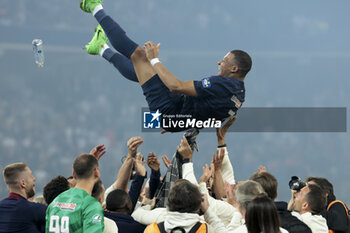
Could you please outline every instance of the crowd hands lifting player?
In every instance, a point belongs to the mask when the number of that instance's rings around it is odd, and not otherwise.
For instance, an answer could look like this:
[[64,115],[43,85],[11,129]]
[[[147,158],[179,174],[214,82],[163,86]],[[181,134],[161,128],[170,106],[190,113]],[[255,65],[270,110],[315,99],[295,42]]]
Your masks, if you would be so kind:
[[[99,163],[106,150],[103,144],[95,147],[89,153],[81,154],[74,159],[72,177],[56,176],[43,189],[44,204],[32,202],[35,192],[35,178],[26,163],[17,163],[6,166],[3,172],[4,179],[10,192],[9,197],[0,201],[0,232],[136,232],[200,232],[297,233],[307,233],[346,232],[349,227],[348,209],[341,202],[337,202],[330,182],[324,178],[310,177],[299,188],[292,191],[289,203],[276,201],[278,184],[277,179],[262,166],[247,180],[236,182],[225,139],[227,131],[236,119],[231,117],[221,128],[217,129],[217,149],[207,164],[203,164],[203,173],[198,181],[194,175],[193,156],[194,145],[191,136],[186,135],[182,138],[174,156],[171,160],[166,156],[161,157],[168,170],[162,181],[160,170],[161,162],[155,153],[150,152],[144,160],[143,154],[137,150],[144,141],[139,137],[133,137],[127,142],[128,152],[119,170],[115,182],[106,189],[102,183]],[[189,104],[194,103],[206,109],[197,109],[193,114],[199,117],[214,117],[221,120],[235,114],[244,100],[245,92],[243,80],[251,67],[250,55],[240,50],[232,50],[219,63],[220,75],[210,77],[202,81],[180,81],[163,66],[158,60],[159,46],[147,41],[143,49],[128,38],[122,28],[104,12],[100,0],[83,0],[80,6],[84,11],[92,13],[100,24],[93,39],[85,48],[89,54],[99,54],[112,63],[128,79],[140,83],[150,108],[157,109],[161,105],[167,109],[188,111],[195,108]],[[107,41],[103,28],[114,47],[119,53],[113,52],[107,45]],[[166,206],[157,206],[159,200],[166,198]],[[219,100],[226,107],[224,111],[215,104]],[[150,178],[145,182],[147,175],[146,163],[150,170]],[[165,191],[160,196],[159,190]]]
[[[203,164],[202,175],[198,181],[194,175],[193,160],[193,150],[184,136],[176,150],[181,156],[182,179],[178,179],[169,190],[167,206],[154,208],[156,201],[155,193],[161,182],[161,159],[153,152],[149,153],[146,159],[138,149],[144,141],[139,137],[133,137],[127,142],[128,152],[119,170],[115,182],[105,190],[100,176],[99,163],[106,152],[105,145],[98,145],[87,154],[81,154],[73,162],[73,177],[56,176],[43,189],[44,204],[27,201],[35,196],[35,179],[26,163],[9,164],[3,171],[4,179],[10,192],[10,196],[0,202],[0,232],[46,232],[73,232],[191,232],[264,232],[272,233],[277,232],[311,232],[315,233],[330,232],[347,232],[349,226],[348,211],[341,202],[336,202],[332,184],[326,178],[308,177],[305,183],[297,179],[299,187],[291,191],[291,199],[289,203],[276,201],[278,184],[277,179],[262,166],[248,180],[236,182],[225,139],[226,132],[234,122],[234,118],[224,124],[222,128],[217,129],[217,149],[207,164]],[[165,168],[171,168],[173,161],[162,155]],[[147,180],[147,166],[151,171]],[[209,158],[204,156],[201,151],[201,158]]]

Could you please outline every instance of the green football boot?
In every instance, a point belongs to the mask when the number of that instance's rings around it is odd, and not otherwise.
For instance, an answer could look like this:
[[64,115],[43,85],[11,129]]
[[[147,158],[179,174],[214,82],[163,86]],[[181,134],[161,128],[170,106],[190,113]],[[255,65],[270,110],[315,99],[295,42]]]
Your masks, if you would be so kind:
[[95,30],[94,36],[93,37],[91,41],[86,45],[84,49],[86,49],[87,53],[93,55],[99,55],[103,46],[104,45],[108,42],[108,38],[107,38],[103,29],[100,25],[98,25]]
[[88,13],[92,13],[96,6],[102,4],[102,1],[100,0],[81,0],[80,4],[80,8],[84,11]]

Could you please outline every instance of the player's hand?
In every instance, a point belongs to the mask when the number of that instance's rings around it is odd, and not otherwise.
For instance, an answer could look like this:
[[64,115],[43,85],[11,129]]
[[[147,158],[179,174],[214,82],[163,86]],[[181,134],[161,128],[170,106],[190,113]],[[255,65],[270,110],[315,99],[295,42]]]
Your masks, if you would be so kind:
[[104,144],[100,144],[102,145],[98,145],[93,148],[90,152],[91,156],[92,154],[98,161],[106,152],[106,146],[105,148]]
[[144,47],[146,54],[146,55],[149,60],[150,61],[155,58],[158,58],[159,55],[160,43],[156,44],[158,45],[153,44],[155,43],[151,41],[144,43]]
[[133,137],[129,139],[127,143],[128,151],[128,156],[135,158],[136,157],[137,149],[143,142],[143,139],[141,137],[137,136],[138,137]]
[[180,144],[177,149],[179,153],[182,157],[184,159],[192,159],[193,153],[193,151],[189,145],[187,140],[184,135],[183,137]]
[[160,162],[155,153],[151,152],[148,154],[147,161],[147,165],[154,171],[159,171],[160,166]]
[[216,132],[218,141],[218,146],[226,144],[225,143],[225,136],[227,132],[231,125],[235,122],[236,118],[237,117],[235,117],[230,119],[220,128],[216,128]]

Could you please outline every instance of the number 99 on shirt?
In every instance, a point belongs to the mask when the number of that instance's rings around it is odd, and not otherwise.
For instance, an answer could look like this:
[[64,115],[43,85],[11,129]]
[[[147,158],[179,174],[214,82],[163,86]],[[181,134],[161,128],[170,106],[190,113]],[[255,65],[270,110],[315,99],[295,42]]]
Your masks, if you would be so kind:
[[49,232],[58,233],[69,233],[69,217],[67,216],[62,216],[61,220],[60,222],[60,217],[57,215],[53,215],[50,217]]

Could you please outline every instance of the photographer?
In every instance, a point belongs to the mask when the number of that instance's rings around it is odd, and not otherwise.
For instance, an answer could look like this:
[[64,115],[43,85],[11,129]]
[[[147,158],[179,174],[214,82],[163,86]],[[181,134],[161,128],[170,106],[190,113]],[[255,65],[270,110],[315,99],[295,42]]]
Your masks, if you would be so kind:
[[[287,210],[287,203],[283,201],[275,201],[274,203],[277,209],[279,215],[280,221],[280,226],[285,229],[290,233],[311,233],[311,229],[304,223],[296,217],[292,215],[290,211]],[[260,170],[252,175],[249,179],[259,183],[263,188],[267,195],[271,200],[275,200],[278,194],[277,189],[278,191],[278,181],[271,173],[267,172],[265,167],[265,170]]]
[[306,224],[311,229],[313,233],[328,233],[328,229],[326,219],[321,216],[322,211],[326,202],[326,196],[322,189],[318,185],[310,184],[307,185],[298,179],[293,181],[293,179],[298,177],[293,177],[290,183],[290,186],[292,190],[292,196],[288,206],[288,210],[293,211],[292,214],[298,218]]

